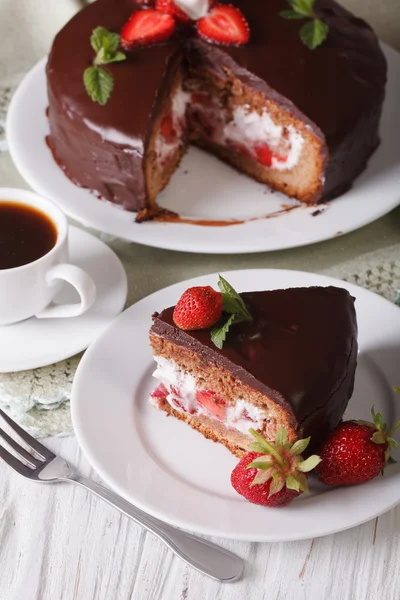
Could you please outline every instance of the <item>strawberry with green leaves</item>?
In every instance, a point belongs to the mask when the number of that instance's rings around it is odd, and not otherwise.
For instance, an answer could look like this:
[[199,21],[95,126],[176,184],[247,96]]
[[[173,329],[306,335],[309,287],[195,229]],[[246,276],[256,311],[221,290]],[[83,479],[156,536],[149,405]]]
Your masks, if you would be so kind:
[[275,442],[269,442],[253,429],[249,430],[256,440],[250,447],[252,451],[241,460],[232,472],[231,477],[231,484],[237,492],[253,503],[271,507],[285,507],[304,492],[309,493],[307,473],[316,467],[321,461],[319,456],[313,455],[304,460],[301,455],[306,449],[310,441],[310,437],[297,441],[293,444],[287,440],[286,430],[282,427],[277,433]]
[[387,464],[394,461],[391,457],[391,448],[398,448],[398,443],[391,437],[393,433],[400,425],[400,421],[388,431],[381,413],[376,413],[372,407],[373,422],[352,420],[340,423],[331,433],[320,448],[320,453],[322,461],[316,470],[317,477],[325,484],[333,486],[361,484],[374,478],[384,471]]

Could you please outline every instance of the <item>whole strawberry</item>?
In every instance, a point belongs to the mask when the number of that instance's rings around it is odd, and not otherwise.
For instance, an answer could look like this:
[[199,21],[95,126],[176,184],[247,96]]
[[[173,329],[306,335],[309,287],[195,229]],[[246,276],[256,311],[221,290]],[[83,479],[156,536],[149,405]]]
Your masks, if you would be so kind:
[[210,286],[194,287],[187,289],[179,300],[173,312],[173,320],[178,327],[184,330],[191,330],[206,329],[213,326],[221,318],[223,307],[223,302],[221,293],[216,291]]
[[388,462],[394,461],[390,458],[391,447],[398,447],[397,442],[390,436],[400,425],[400,421],[388,432],[381,413],[376,413],[372,407],[373,422],[351,420],[339,424],[336,428],[328,437],[320,449],[321,463],[316,470],[317,477],[325,484],[334,486],[343,485],[354,485],[363,483],[372,479],[382,473]]
[[231,476],[231,484],[237,492],[253,503],[271,507],[283,507],[288,505],[298,496],[304,492],[308,493],[308,481],[306,473],[313,469],[320,462],[320,458],[314,454],[304,461],[301,454],[308,446],[310,438],[299,440],[293,444],[287,441],[286,431],[283,427],[277,433],[275,443],[269,443],[252,428],[249,432],[258,440],[249,447],[254,451],[246,455],[233,470]]

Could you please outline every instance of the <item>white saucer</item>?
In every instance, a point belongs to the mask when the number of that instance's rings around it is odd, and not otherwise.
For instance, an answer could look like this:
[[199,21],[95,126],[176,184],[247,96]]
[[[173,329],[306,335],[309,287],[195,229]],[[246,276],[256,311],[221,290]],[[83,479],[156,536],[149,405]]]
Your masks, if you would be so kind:
[[[197,285],[217,285],[217,273],[185,281],[158,291],[132,306],[115,320],[85,354],[74,379],[71,403],[72,420],[77,440],[93,467],[110,486],[129,501],[150,514],[180,528],[203,534],[250,541],[291,541],[321,536],[341,531],[369,520],[390,509],[400,502],[400,463],[388,466],[385,475],[362,485],[331,489],[310,477],[311,496],[304,494],[286,509],[270,509],[250,504],[234,491],[230,483],[230,474],[238,460],[222,445],[211,442],[182,422],[168,417],[149,404],[148,397],[156,384],[152,374],[155,368],[148,337],[152,314],[174,304],[186,288]],[[223,274],[238,291],[274,289],[291,287],[336,285],[346,288],[355,297],[359,332],[359,355],[354,392],[344,418],[369,419],[372,405],[392,424],[400,419],[400,403],[391,386],[400,384],[399,364],[400,354],[400,309],[376,294],[346,282],[314,274],[293,271],[260,269],[236,271]],[[398,459],[399,450],[393,456]]]
[[[68,358],[86,349],[92,341],[100,335],[113,318],[121,312],[124,307],[127,296],[127,278],[121,262],[112,250],[93,235],[74,227],[69,228],[70,262],[83,268],[94,280],[97,290],[97,299],[89,311],[81,316],[74,318],[40,320],[33,318],[14,325],[0,327],[0,373],[20,371],[42,367]],[[76,292],[66,284],[54,301],[62,303],[79,301]]]
[[55,162],[45,139],[49,131],[46,109],[48,104],[45,69],[46,59],[38,63],[26,76],[13,97],[7,116],[7,139],[12,158],[20,173],[35,191],[57,203],[67,215],[79,222],[119,238],[150,246],[186,252],[236,254],[276,250],[306,245],[333,238],[367,225],[395,208],[400,202],[400,102],[400,54],[387,46],[382,45],[388,61],[388,82],[380,130],[381,144],[368,163],[368,167],[354,183],[353,188],[328,205],[321,206],[318,216],[314,217],[315,207],[298,206],[293,210],[281,212],[283,206],[298,204],[241,174],[212,156],[192,147],[183,159],[179,168],[159,198],[160,205],[178,213],[183,217],[196,220],[223,221],[228,217],[244,223],[226,227],[198,226],[192,224],[148,222],[139,224],[134,221],[135,215],[105,201],[99,201],[95,194],[73,184]]

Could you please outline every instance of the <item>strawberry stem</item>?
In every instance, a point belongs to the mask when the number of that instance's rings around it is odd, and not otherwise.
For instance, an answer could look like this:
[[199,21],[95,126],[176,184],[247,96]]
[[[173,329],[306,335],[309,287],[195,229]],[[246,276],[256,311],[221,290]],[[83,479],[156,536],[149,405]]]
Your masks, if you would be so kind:
[[261,438],[263,446],[264,446],[267,451],[268,452],[273,456],[281,467],[284,467],[286,463],[285,462],[277,450],[259,434],[252,428],[248,431],[257,439]]
[[389,436],[400,427],[400,421],[398,421],[395,425],[395,426],[391,428],[391,429],[386,432],[386,435]]

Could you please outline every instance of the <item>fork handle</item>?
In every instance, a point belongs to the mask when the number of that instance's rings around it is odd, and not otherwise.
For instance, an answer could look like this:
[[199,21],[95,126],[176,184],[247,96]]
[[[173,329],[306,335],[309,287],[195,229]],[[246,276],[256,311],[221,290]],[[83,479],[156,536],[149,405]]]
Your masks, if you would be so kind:
[[212,543],[170,526],[135,507],[119,496],[101,485],[77,473],[72,472],[67,475],[66,480],[77,484],[87,489],[137,523],[162,540],[173,553],[189,565],[206,575],[223,582],[232,582],[239,578],[243,571],[244,563],[238,556]]

